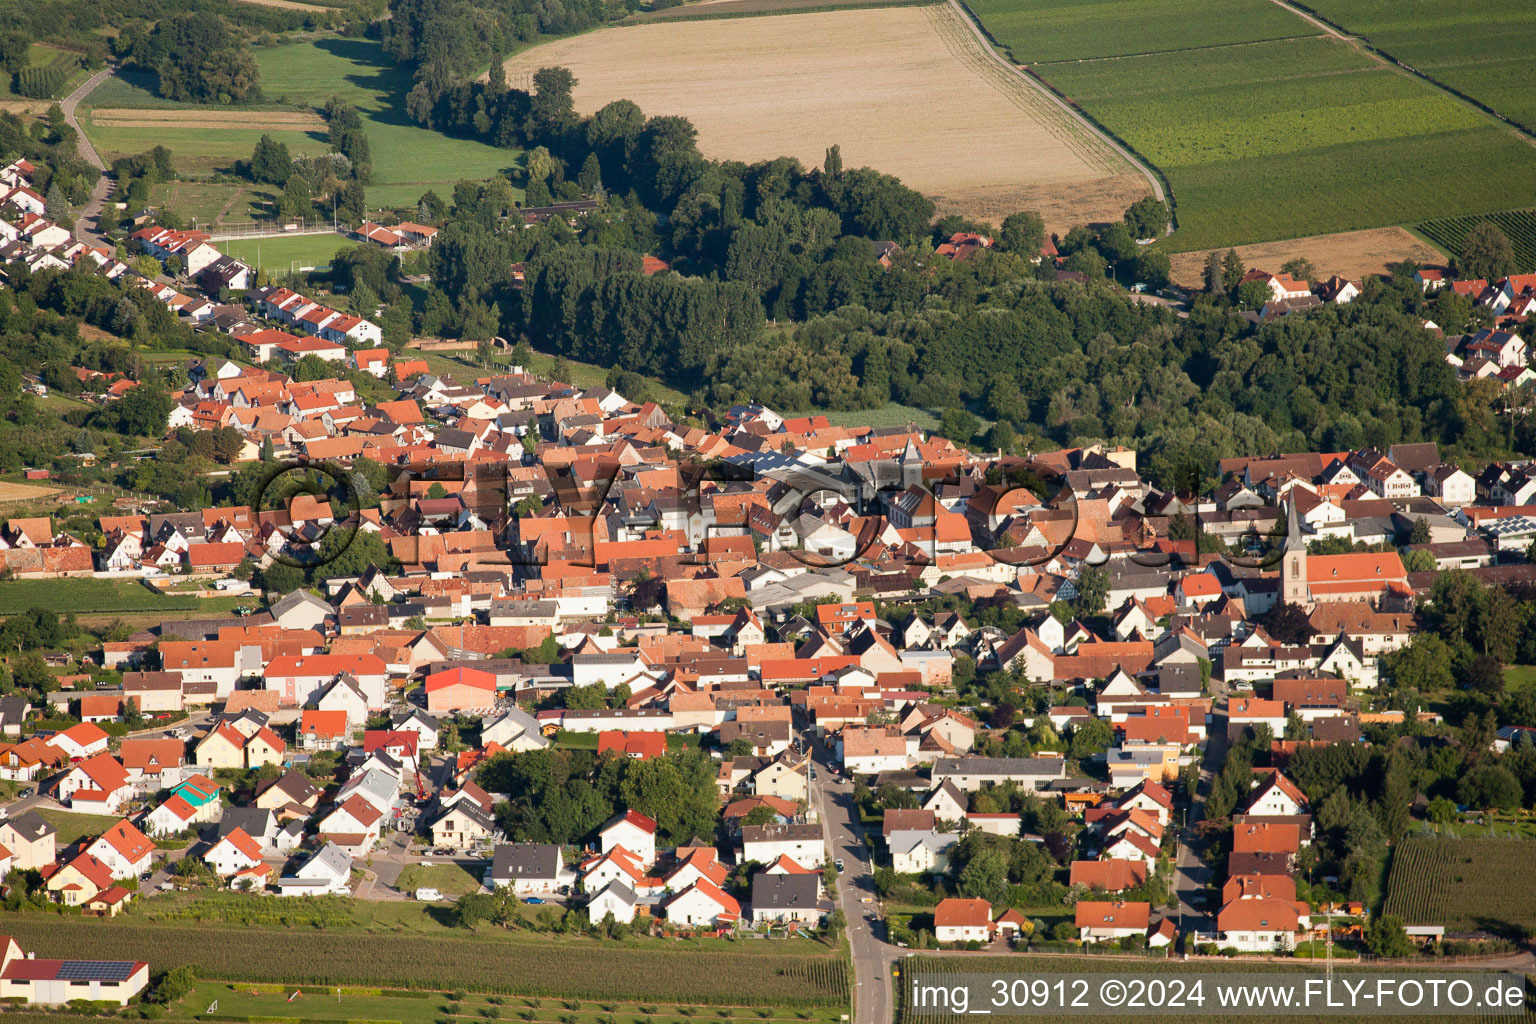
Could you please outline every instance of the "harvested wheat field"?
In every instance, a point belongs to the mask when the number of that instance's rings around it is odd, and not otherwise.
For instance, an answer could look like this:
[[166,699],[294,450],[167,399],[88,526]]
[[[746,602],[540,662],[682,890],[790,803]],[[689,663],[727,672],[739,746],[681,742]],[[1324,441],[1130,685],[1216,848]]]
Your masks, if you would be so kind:
[[23,483],[0,481],[0,503],[7,503],[34,499],[57,493],[60,489],[56,487],[45,486]]
[[647,115],[683,115],[698,128],[700,150],[711,158],[753,161],[789,155],[812,167],[821,164],[827,146],[839,144],[845,165],[870,167],[896,176],[933,199],[941,212],[955,212],[995,221],[1018,209],[1039,209],[1054,231],[1092,220],[1118,219],[1128,204],[1150,192],[1147,182],[1081,124],[990,59],[948,4],[617,27],[535,47],[507,61],[508,79],[516,85],[539,67],[560,65],[575,73],[575,106],[584,114],[620,98],[635,101]]
[[131,128],[177,128],[302,131],[326,128],[325,122],[317,113],[306,111],[259,111],[178,109],[95,108],[90,113],[91,123],[96,127]]
[[[1364,276],[1387,273],[1391,264],[1410,258],[1418,263],[1445,264],[1446,258],[1443,253],[1402,228],[1393,227],[1323,235],[1235,247],[1246,267],[1278,272],[1282,264],[1296,256],[1311,260],[1321,280],[1336,274],[1359,281]],[[1200,287],[1203,283],[1203,268],[1210,250],[1171,254],[1172,280],[1181,286]]]

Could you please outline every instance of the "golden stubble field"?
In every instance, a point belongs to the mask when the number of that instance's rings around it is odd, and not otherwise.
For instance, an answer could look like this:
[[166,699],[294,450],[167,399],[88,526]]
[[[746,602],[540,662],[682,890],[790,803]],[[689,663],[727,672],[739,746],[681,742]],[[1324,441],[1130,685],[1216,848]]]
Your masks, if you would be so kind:
[[632,99],[648,115],[684,115],[698,128],[701,151],[711,158],[753,161],[788,155],[818,166],[828,145],[839,144],[846,167],[868,166],[896,176],[933,199],[941,213],[955,212],[992,221],[1024,208],[1040,211],[1053,231],[1094,220],[1117,219],[1131,202],[1150,192],[1146,180],[1071,117],[990,60],[948,4],[936,6],[855,10],[615,27],[533,48],[507,61],[508,81],[519,86],[539,67],[562,65],[576,74],[576,108],[585,115],[616,99]]
[[[1283,263],[1295,257],[1304,257],[1313,263],[1321,280],[1336,274],[1358,281],[1369,275],[1388,273],[1392,264],[1409,258],[1420,264],[1442,265],[1447,261],[1445,255],[1404,229],[1392,227],[1355,231],[1235,247],[1245,266],[1277,273]],[[1202,287],[1204,263],[1210,250],[1172,254],[1172,278],[1175,283],[1190,288]]]

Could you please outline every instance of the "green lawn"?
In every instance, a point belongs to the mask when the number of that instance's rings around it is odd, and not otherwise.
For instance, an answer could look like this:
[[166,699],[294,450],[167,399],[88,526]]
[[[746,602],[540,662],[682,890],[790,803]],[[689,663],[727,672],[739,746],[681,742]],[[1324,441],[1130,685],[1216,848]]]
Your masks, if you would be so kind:
[[40,808],[36,812],[57,829],[56,844],[61,848],[70,844],[83,837],[96,837],[118,822],[121,818],[108,815],[83,814]]
[[1506,667],[1504,675],[1506,690],[1513,692],[1519,692],[1536,688],[1536,665],[1511,665]]
[[878,408],[863,410],[833,410],[825,412],[828,422],[835,426],[904,427],[910,423],[923,430],[937,430],[940,420],[929,410],[894,402]]
[[414,864],[404,867],[395,887],[403,892],[413,892],[419,888],[434,888],[447,895],[461,895],[480,890],[482,882],[459,864]]
[[[362,114],[371,149],[374,173],[367,193],[370,206],[414,211],[419,196],[431,189],[447,198],[458,180],[480,180],[520,166],[521,152],[448,136],[416,126],[404,113],[405,98],[412,84],[410,71],[386,60],[377,41],[328,36],[255,49],[263,92],[270,102],[240,110],[320,109],[333,94],[355,103]],[[248,158],[262,133],[286,143],[294,155],[320,154],[328,149],[323,130],[211,129],[193,124],[174,128],[100,126],[85,111],[81,125],[107,158],[140,153],[159,143],[171,148],[174,164],[183,176],[203,176],[233,167],[234,160]],[[165,109],[211,110],[166,101],[153,94],[153,77],[130,74],[105,81],[89,98],[92,108],[131,107]],[[232,219],[245,219],[253,212],[249,207],[231,210]]]
[[358,243],[335,233],[272,238],[222,241],[218,243],[222,251],[257,266],[264,266],[278,272],[286,272],[291,268],[301,268],[326,266],[338,250]]

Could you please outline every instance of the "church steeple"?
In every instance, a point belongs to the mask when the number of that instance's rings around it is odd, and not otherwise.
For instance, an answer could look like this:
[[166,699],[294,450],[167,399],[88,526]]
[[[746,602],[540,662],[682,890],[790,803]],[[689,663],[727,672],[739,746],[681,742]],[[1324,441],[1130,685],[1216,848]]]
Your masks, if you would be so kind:
[[1300,519],[1296,504],[1296,490],[1293,486],[1287,498],[1287,512],[1288,526],[1286,540],[1282,556],[1281,575],[1281,601],[1307,608],[1310,602],[1307,575],[1307,544],[1302,531]]

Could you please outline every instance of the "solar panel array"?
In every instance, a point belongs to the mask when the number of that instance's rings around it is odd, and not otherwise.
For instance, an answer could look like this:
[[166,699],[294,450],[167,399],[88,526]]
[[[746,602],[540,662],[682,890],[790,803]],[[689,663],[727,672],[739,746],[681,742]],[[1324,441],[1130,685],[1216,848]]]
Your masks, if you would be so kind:
[[121,982],[127,980],[133,972],[136,963],[129,961],[84,961],[65,961],[60,964],[57,979],[64,980]]

